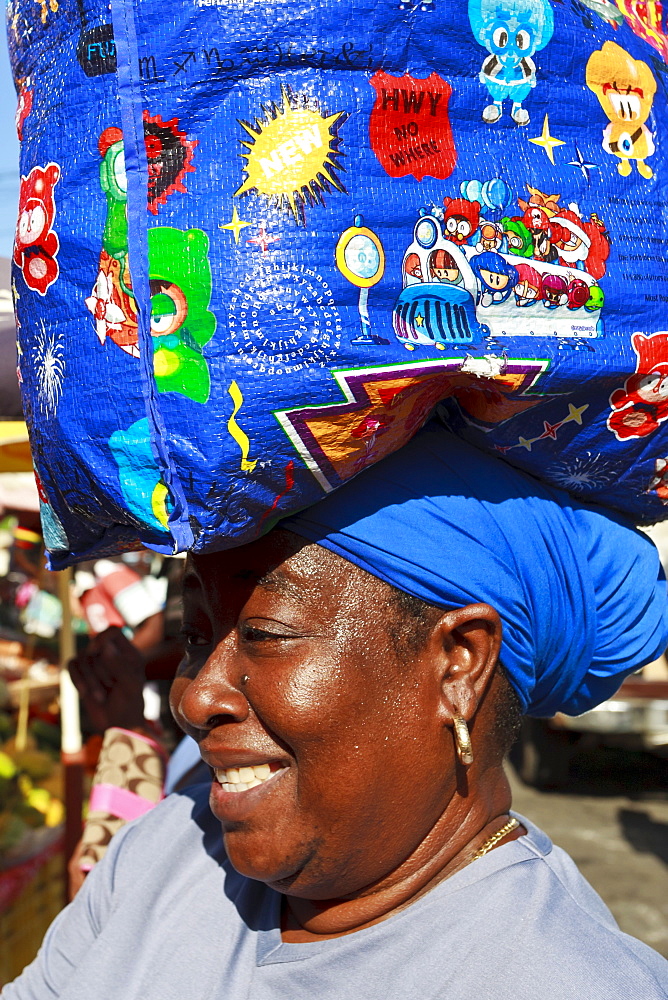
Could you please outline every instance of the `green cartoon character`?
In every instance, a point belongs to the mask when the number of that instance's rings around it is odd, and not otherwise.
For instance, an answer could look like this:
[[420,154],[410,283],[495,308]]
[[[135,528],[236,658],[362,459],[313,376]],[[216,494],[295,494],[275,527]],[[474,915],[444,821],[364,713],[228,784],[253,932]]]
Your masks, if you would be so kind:
[[514,255],[529,258],[533,256],[533,242],[531,234],[526,226],[520,219],[505,217],[500,221],[507,241],[507,252]]
[[148,230],[149,272],[151,296],[151,330],[154,352],[154,370],[157,388],[161,392],[178,392],[201,404],[208,400],[210,389],[209,370],[201,349],[211,340],[216,328],[216,318],[208,308],[212,290],[212,279],[208,256],[208,236],[200,229],[184,231],[168,227],[157,227]]
[[104,130],[99,139],[98,146],[102,159],[100,166],[100,185],[107,198],[107,213],[103,237],[103,248],[109,256],[118,259],[125,258],[128,248],[127,195],[127,180],[125,166],[123,135],[120,128],[111,127]]
[[590,286],[589,293],[590,291],[589,297],[585,305],[585,309],[590,312],[594,312],[603,308],[604,302],[604,292],[596,283]]

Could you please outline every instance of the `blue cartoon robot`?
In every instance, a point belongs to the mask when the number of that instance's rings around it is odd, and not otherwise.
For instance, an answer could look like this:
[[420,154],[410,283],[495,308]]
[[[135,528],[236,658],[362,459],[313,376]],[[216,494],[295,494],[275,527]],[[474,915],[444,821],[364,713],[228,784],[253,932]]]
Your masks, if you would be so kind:
[[553,12],[548,0],[469,0],[469,18],[474,37],[489,53],[482,65],[479,78],[488,90],[493,102],[483,109],[482,119],[492,125],[502,117],[504,99],[512,100],[511,117],[519,125],[528,125],[530,118],[522,104],[536,84],[536,68],[531,56],[547,45],[553,35],[554,23]]

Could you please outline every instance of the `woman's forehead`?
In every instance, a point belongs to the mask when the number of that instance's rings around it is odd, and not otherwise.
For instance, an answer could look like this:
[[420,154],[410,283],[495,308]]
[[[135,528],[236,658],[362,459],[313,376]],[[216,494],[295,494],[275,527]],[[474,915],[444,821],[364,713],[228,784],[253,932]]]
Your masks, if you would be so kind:
[[343,582],[357,576],[373,580],[355,566],[334,553],[316,544],[310,543],[287,531],[275,530],[260,540],[239,548],[206,555],[188,554],[183,582],[184,598],[196,591],[237,590],[251,590],[259,588],[292,597],[304,597],[310,590],[323,594],[331,590],[339,590]]

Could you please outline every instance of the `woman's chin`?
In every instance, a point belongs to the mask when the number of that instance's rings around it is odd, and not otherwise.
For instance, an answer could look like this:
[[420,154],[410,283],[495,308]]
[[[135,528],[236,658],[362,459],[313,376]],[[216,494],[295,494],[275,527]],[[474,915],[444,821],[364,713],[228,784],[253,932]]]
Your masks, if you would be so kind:
[[281,892],[289,892],[292,884],[299,875],[299,863],[290,858],[279,847],[278,838],[268,833],[235,830],[224,833],[224,844],[229,861],[241,875],[264,883]]

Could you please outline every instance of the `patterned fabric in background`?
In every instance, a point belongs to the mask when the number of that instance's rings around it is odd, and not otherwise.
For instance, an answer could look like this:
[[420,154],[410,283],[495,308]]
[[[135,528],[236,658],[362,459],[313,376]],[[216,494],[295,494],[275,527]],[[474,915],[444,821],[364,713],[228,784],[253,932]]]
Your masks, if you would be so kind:
[[110,728],[105,733],[91,793],[90,807],[84,825],[79,860],[81,870],[89,870],[102,858],[113,836],[127,822],[151,808],[161,800],[166,765],[164,754],[155,742],[138,734],[118,728]]
[[143,545],[162,551],[212,550],[245,543],[405,443],[441,400],[453,431],[547,481],[648,523],[668,515],[668,375],[667,42],[660,4],[620,0],[417,0],[306,4],[300,0],[8,0],[8,35],[17,88],[22,180],[13,276],[19,324],[19,372],[38,474],[45,534],[53,568]]

